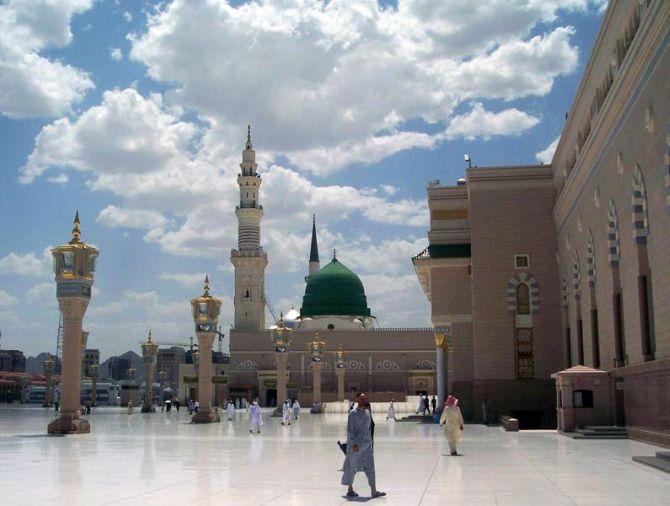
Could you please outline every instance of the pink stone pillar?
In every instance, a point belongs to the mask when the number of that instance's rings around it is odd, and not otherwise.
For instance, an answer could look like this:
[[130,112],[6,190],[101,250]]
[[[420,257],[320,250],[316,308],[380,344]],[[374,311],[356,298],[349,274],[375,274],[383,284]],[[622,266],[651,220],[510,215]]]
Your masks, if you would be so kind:
[[321,404],[321,382],[322,362],[313,362],[313,403]]
[[212,409],[213,388],[212,379],[212,350],[214,339],[217,333],[209,332],[198,332],[199,365],[198,380],[199,412],[194,415],[192,419],[194,423],[204,423],[219,422],[220,418],[217,412]]

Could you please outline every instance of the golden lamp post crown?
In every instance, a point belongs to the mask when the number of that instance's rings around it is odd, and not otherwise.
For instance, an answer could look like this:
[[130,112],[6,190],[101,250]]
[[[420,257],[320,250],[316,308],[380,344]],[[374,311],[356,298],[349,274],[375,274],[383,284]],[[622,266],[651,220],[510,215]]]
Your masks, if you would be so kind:
[[44,367],[44,371],[45,375],[50,374],[53,372],[54,368],[54,362],[50,357],[45,360],[44,361],[43,365]]
[[57,292],[57,297],[83,297],[90,298],[92,285],[95,273],[97,259],[100,253],[98,249],[81,241],[80,222],[77,210],[74,221],[73,235],[69,243],[56,247],[52,249],[54,275],[58,285]]
[[320,339],[319,333],[317,331],[315,335],[315,340],[308,343],[308,347],[312,357],[312,362],[321,362],[323,359],[323,351],[326,343]]
[[196,332],[216,332],[222,301],[209,294],[210,286],[208,275],[205,279],[203,294],[198,298],[191,300],[192,312],[195,324],[195,328]]
[[344,369],[345,367],[345,352],[344,352],[342,344],[340,344],[335,354],[335,360],[336,368],[339,369]]
[[155,360],[158,350],[158,345],[152,341],[152,334],[151,329],[148,333],[148,337],[146,341],[141,344],[142,354],[145,362],[152,362]]
[[273,343],[275,347],[275,351],[280,352],[286,352],[290,346],[291,342],[291,337],[292,329],[286,327],[283,318],[283,313],[281,313],[280,318],[275,329],[273,329],[271,338]]

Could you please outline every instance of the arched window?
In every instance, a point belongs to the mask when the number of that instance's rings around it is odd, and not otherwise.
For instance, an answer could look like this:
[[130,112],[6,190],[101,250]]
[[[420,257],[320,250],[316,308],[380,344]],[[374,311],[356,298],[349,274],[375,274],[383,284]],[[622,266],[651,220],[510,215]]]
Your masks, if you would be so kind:
[[519,283],[516,290],[517,302],[517,314],[530,314],[530,291],[529,286],[525,283]]
[[618,266],[620,255],[619,227],[617,211],[613,199],[610,199],[608,207],[608,223],[607,234],[609,254],[609,261],[612,266]]
[[250,293],[248,289],[247,289],[245,293],[245,298],[248,299],[250,298]]
[[648,215],[646,190],[643,175],[639,165],[636,165],[633,177],[632,208],[633,236],[636,244],[641,245],[646,244],[649,231]]

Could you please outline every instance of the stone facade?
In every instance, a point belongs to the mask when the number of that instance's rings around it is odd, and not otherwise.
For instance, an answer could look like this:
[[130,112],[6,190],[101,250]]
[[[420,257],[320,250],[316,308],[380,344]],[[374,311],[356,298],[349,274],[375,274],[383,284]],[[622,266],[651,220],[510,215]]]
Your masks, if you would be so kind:
[[633,436],[670,443],[670,316],[664,309],[670,305],[670,213],[668,208],[670,124],[670,96],[667,83],[670,78],[670,4],[660,1],[634,2],[617,1],[610,6],[553,160],[555,184],[559,192],[554,212],[557,231],[560,269],[574,282],[568,284],[563,311],[563,337],[570,361],[609,370],[615,379],[613,390],[616,400],[616,420],[627,425]]
[[[321,384],[323,401],[334,401],[337,397],[337,380],[334,360],[336,351],[341,344],[345,352],[345,391],[350,398],[352,392],[363,391],[372,395],[391,392],[403,399],[405,395],[421,391],[435,393],[435,344],[432,328],[420,329],[328,330],[320,332],[320,337],[325,343]],[[230,340],[231,365],[228,371],[231,397],[258,398],[262,406],[274,405],[276,398],[276,368],[275,353],[270,331],[249,333],[232,330]],[[288,393],[290,397],[309,400],[312,390],[312,364],[308,344],[315,336],[313,331],[298,330],[293,332],[287,358],[288,380]]]
[[469,361],[473,367],[449,378],[452,392],[472,402],[475,421],[483,417],[479,405],[484,398],[497,414],[512,414],[527,424],[551,426],[554,403],[551,373],[578,363],[609,371],[615,408],[612,422],[626,423],[632,436],[670,444],[670,316],[664,309],[670,305],[670,100],[667,83],[670,79],[670,3],[661,1],[619,2],[611,2],[550,166],[471,168],[457,186],[428,185],[428,199],[431,216],[430,247],[414,258],[414,265],[432,309],[433,324],[450,327],[450,362]]

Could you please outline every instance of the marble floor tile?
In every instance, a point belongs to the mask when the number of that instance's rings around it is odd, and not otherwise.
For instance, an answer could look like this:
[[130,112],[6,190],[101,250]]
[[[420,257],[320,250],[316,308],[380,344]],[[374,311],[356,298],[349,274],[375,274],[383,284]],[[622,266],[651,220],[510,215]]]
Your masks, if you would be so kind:
[[55,413],[34,406],[1,406],[0,411],[0,505],[163,505],[169,504],[228,505],[338,505],[368,502],[381,505],[547,505],[600,505],[654,506],[667,503],[670,492],[670,477],[631,461],[631,455],[651,454],[659,448],[633,441],[575,441],[550,431],[506,433],[499,428],[467,424],[459,450],[464,455],[450,458],[443,428],[431,425],[377,421],[375,439],[377,487],[389,493],[385,499],[369,501],[370,489],[362,472],[357,475],[354,486],[361,495],[355,502],[345,499],[346,488],[340,485],[343,456],[335,443],[346,438],[346,415],[304,415],[290,427],[283,427],[266,412],[262,435],[249,435],[246,413],[240,411],[232,422],[204,425],[192,425],[186,412],[127,415],[121,408],[97,408],[90,417],[92,434],[63,437],[47,437],[44,430]]

